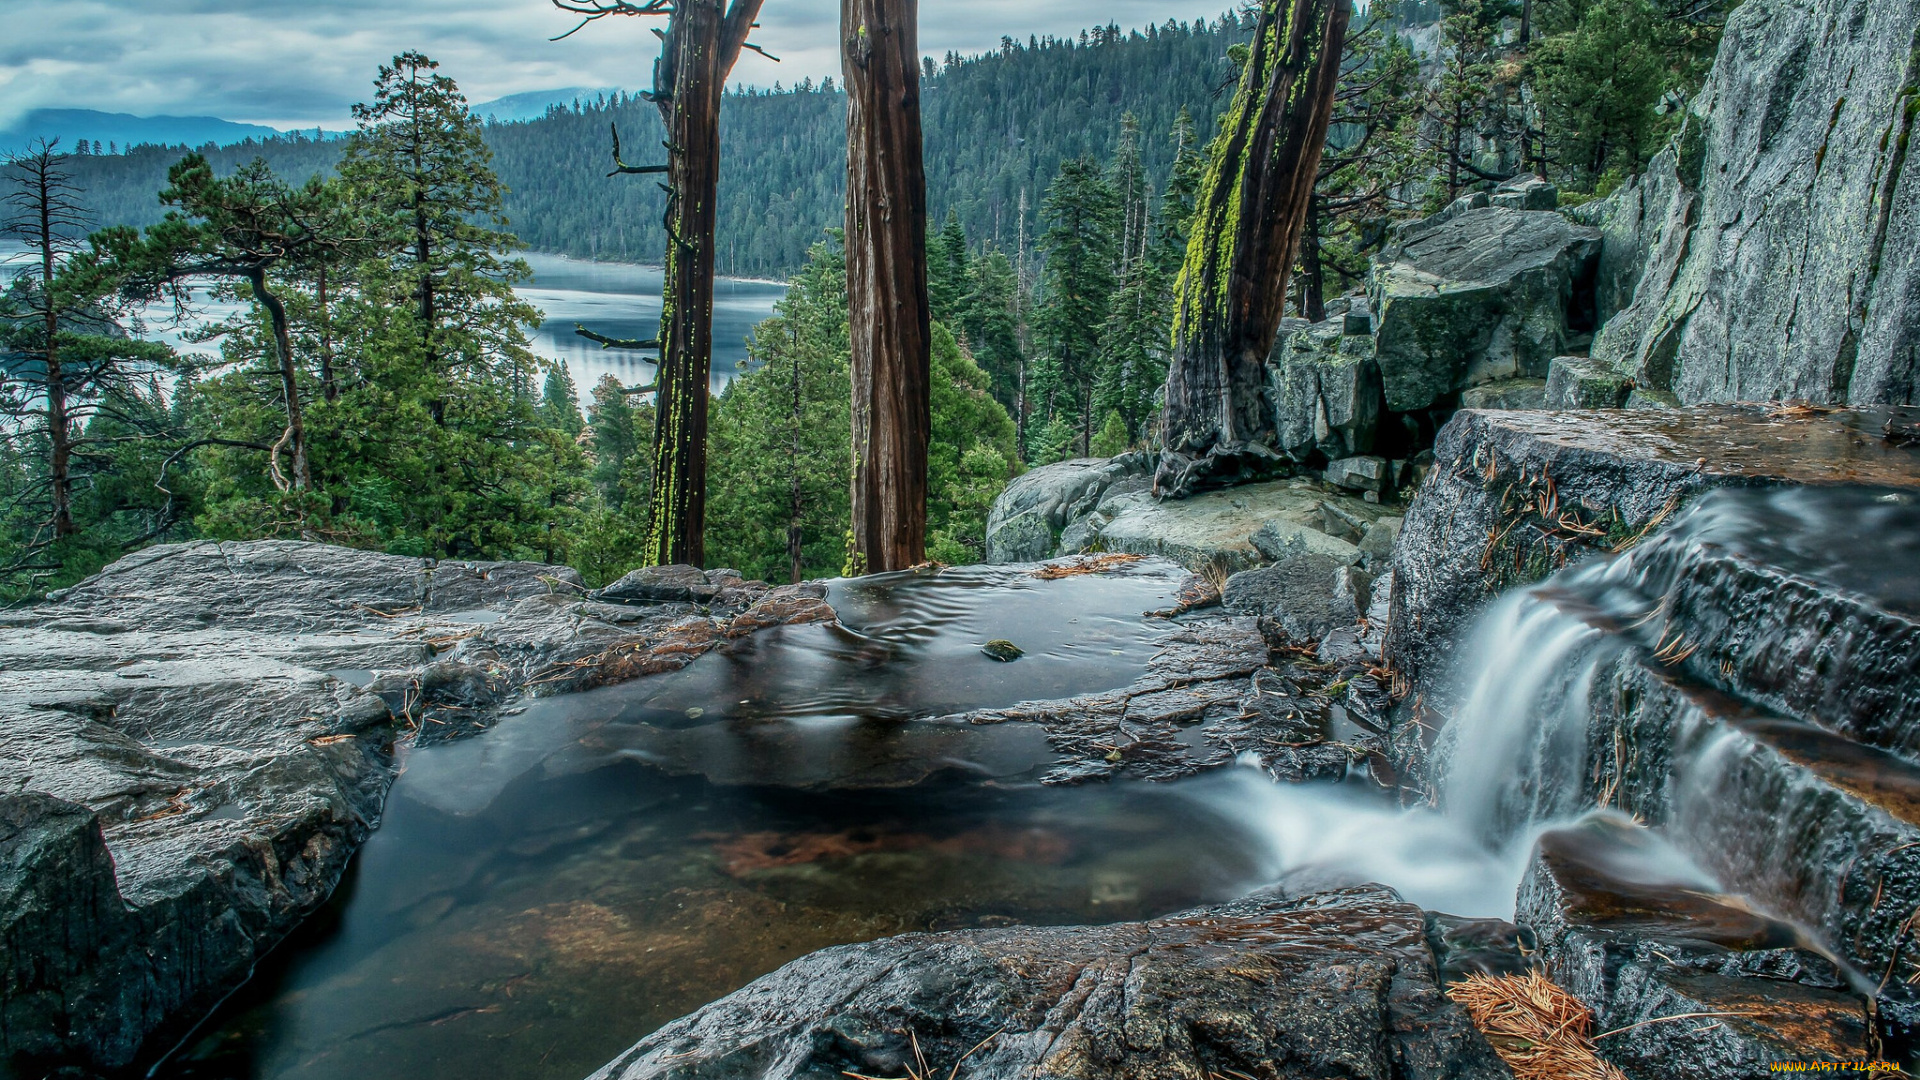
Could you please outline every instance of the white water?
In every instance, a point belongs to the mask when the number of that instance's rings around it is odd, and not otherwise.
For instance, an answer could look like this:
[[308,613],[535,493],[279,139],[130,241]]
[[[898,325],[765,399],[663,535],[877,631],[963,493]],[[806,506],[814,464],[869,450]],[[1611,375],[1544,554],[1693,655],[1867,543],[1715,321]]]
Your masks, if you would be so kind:
[[[1574,567],[1539,587],[1517,590],[1498,600],[1477,623],[1453,700],[1459,703],[1434,749],[1439,806],[1398,809],[1367,784],[1275,784],[1256,768],[1238,768],[1230,785],[1210,794],[1217,808],[1265,839],[1270,879],[1292,889],[1366,881],[1385,883],[1419,906],[1461,916],[1512,919],[1520,883],[1539,835],[1597,812],[1581,802],[1589,711],[1588,694],[1597,668],[1626,645],[1568,609],[1567,593],[1601,599],[1609,613],[1628,619],[1643,615],[1648,604],[1628,586],[1631,559],[1621,558]],[[1642,867],[1620,869],[1622,879],[1673,882],[1714,889],[1711,877],[1665,843],[1649,836]]]

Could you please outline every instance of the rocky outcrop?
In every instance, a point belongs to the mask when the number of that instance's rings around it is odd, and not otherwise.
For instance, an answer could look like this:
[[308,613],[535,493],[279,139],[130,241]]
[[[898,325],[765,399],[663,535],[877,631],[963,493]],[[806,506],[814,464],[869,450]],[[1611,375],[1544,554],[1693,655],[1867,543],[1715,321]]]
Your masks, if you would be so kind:
[[995,564],[1038,561],[1053,555],[1063,527],[1096,511],[1106,497],[1146,491],[1151,487],[1152,455],[1141,453],[1106,459],[1075,459],[1035,468],[1010,482],[991,507],[986,530],[986,561]]
[[1275,414],[1278,450],[1292,460],[1335,459],[1371,452],[1383,402],[1379,371],[1374,361],[1370,318],[1364,305],[1319,323],[1303,326],[1279,337],[1267,363],[1269,395]]
[[1608,412],[1459,412],[1435,441],[1436,464],[1409,509],[1394,554],[1393,614],[1387,649],[1394,664],[1433,694],[1446,694],[1451,658],[1464,631],[1489,600],[1511,586],[1538,581],[1570,560],[1631,544],[1665,521],[1698,492],[1726,485],[1851,483],[1920,487],[1920,449],[1886,437],[1887,426],[1905,413],[1746,406],[1704,406],[1685,410]]
[[[1101,551],[1164,557],[1190,567],[1217,566],[1234,572],[1272,561],[1291,541],[1345,564],[1361,558],[1356,546],[1377,522],[1399,516],[1394,508],[1358,498],[1303,477],[1206,492],[1179,500],[1156,500],[1149,490],[1148,455],[1126,455],[1109,460],[1077,460],[1038,467],[1011,483],[994,504],[989,516],[987,546],[990,562],[1036,561],[1049,557]],[[1387,491],[1394,470],[1383,458],[1346,459],[1355,487]]]
[[1545,377],[1551,358],[1569,352],[1577,335],[1592,328],[1592,315],[1576,302],[1588,292],[1599,254],[1601,233],[1553,212],[1486,206],[1443,214],[1405,227],[1394,244],[1376,258],[1368,291],[1377,322],[1375,357],[1388,411],[1403,413],[1447,405],[1462,389],[1502,379]]
[[1466,1019],[1440,992],[1421,912],[1380,886],[1366,886],[1293,898],[1259,897],[1146,922],[1094,927],[1029,927],[909,935],[815,952],[650,1035],[595,1075],[602,1080],[796,1080],[845,1075],[898,1076],[908,1072],[969,1078],[1025,1076],[1339,1076],[1377,1080],[1489,1080],[1510,1075]]
[[[1795,927],[1705,891],[1700,881],[1646,881],[1649,851],[1661,842],[1623,817],[1607,816],[1542,836],[1519,894],[1517,919],[1533,932],[1552,978],[1593,1009],[1600,1029],[1619,1032],[1600,1043],[1606,1056],[1636,1080],[1664,1080],[1708,1072],[1715,1076],[1764,1080],[1780,1061],[1857,1061],[1870,1059],[1868,1014],[1841,970]],[[1672,1017],[1711,1018],[1715,1023],[1688,1024]]]
[[0,941],[0,1073],[35,1074],[63,1065],[108,1072],[150,1059],[249,975],[257,959],[328,898],[355,849],[377,823],[393,771],[395,738],[430,740],[484,728],[516,695],[605,682],[683,666],[739,629],[832,617],[818,595],[785,595],[729,577],[704,611],[689,604],[619,605],[589,601],[573,570],[536,564],[438,562],[303,542],[167,544],[134,554],[33,609],[0,615]]
[[1622,307],[1595,340],[1593,353],[1644,387],[1674,392],[1685,403],[1788,399],[1827,403],[1915,403],[1920,386],[1920,163],[1909,157],[1920,87],[1920,0],[1750,0],[1730,17],[1711,76],[1690,107],[1688,125],[1674,148],[1656,159],[1646,176],[1588,214],[1606,233],[1599,288],[1602,309]]

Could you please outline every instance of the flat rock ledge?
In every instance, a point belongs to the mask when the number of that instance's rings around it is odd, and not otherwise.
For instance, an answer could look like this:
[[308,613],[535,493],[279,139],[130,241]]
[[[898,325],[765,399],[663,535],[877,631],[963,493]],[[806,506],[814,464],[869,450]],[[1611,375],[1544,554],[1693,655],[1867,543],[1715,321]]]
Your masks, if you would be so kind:
[[1434,466],[1411,504],[1395,546],[1387,659],[1429,697],[1445,691],[1462,636],[1485,605],[1509,588],[1539,581],[1572,560],[1631,546],[1666,522],[1698,494],[1717,487],[1844,484],[1920,489],[1920,446],[1896,437],[1920,412],[1908,406],[1852,409],[1798,405],[1734,405],[1652,411],[1610,410],[1543,412],[1461,411],[1438,433]]
[[480,730],[525,695],[578,689],[681,667],[702,653],[764,626],[833,619],[819,584],[774,588],[719,571],[703,574],[707,603],[612,603],[591,599],[572,569],[528,563],[451,563],[297,542],[168,544],[138,552],[33,609],[0,615],[0,956],[0,1076],[117,1071],[154,1059],[250,974],[258,959],[328,898],[358,846],[377,824],[394,772],[396,740],[429,741]]
[[1089,927],[1025,927],[906,935],[814,952],[653,1033],[594,1075],[596,1080],[837,1080],[849,1074],[893,1078],[914,1071],[973,1080],[1039,1077],[1345,1077],[1354,1080],[1490,1080],[1511,1075],[1458,1007],[1443,996],[1427,939],[1425,914],[1382,886],[1367,885],[1293,898],[1261,896],[1148,921]]

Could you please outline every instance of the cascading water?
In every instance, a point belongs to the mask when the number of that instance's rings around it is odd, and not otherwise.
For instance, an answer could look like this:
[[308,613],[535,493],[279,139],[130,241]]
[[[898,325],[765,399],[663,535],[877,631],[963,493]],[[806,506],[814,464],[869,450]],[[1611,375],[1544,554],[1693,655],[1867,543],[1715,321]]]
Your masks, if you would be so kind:
[[[1403,812],[1326,787],[1274,787],[1248,773],[1232,796],[1260,826],[1276,878],[1380,880],[1424,906],[1472,916],[1512,917],[1517,888],[1538,836],[1591,814],[1627,815],[1655,829],[1629,856],[1643,865],[1610,867],[1622,879],[1741,894],[1751,905],[1802,924],[1830,942],[1856,925],[1845,909],[1867,906],[1879,884],[1833,852],[1904,849],[1903,808],[1920,809],[1920,776],[1896,753],[1914,733],[1884,716],[1909,706],[1898,690],[1914,680],[1913,642],[1876,643],[1833,612],[1850,606],[1911,616],[1920,604],[1920,513],[1911,494],[1863,489],[1724,490],[1707,495],[1664,532],[1625,554],[1593,558],[1499,599],[1482,617],[1470,643],[1434,755],[1438,806]],[[1832,687],[1850,666],[1864,666],[1893,704],[1878,712],[1855,701],[1868,690]],[[1850,962],[1878,967],[1870,933]],[[1849,715],[1866,735],[1826,720]],[[1779,714],[1797,701],[1816,703],[1794,715]]]

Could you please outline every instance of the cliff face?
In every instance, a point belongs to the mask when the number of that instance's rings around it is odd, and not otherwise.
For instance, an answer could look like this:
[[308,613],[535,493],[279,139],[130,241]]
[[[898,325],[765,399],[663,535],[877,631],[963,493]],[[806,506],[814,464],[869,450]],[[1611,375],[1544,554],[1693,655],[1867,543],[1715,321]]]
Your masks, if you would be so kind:
[[1593,352],[1649,389],[1669,390],[1687,403],[1793,398],[1826,403],[1914,403],[1920,376],[1920,167],[1908,156],[1920,98],[1920,0],[1750,0],[1733,14],[1707,86],[1692,104],[1686,132],[1637,183],[1616,195],[1593,217],[1608,237],[1601,270],[1601,311],[1624,304],[1598,335]]

